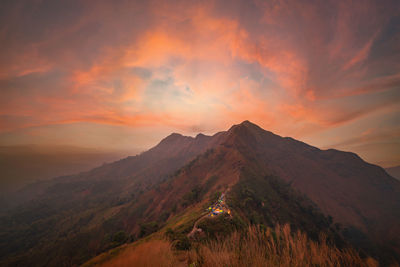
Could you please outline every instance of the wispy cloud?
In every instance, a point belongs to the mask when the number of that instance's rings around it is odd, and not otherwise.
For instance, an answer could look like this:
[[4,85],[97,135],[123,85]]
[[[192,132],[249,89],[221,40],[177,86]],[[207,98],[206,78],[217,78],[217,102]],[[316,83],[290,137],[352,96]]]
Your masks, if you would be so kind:
[[[0,56],[0,115],[2,119],[0,130],[4,133],[17,132],[27,128],[74,123],[91,123],[132,128],[159,126],[177,129],[190,134],[200,128],[210,132],[220,130],[247,118],[280,134],[303,138],[352,124],[385,108],[399,105],[400,65],[398,16],[400,9],[398,1],[366,1],[362,3],[330,1],[213,1],[201,2],[181,1],[167,2],[155,1],[98,1],[94,2],[70,1],[14,1],[3,5],[0,23],[0,38],[2,45]],[[353,132],[342,132],[350,138]]]

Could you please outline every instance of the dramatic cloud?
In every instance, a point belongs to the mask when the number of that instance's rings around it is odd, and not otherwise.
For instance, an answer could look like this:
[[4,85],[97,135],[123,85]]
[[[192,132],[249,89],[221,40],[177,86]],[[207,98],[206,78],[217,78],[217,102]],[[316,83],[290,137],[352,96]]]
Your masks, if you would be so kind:
[[[400,3],[396,1],[366,1],[360,2],[330,1],[112,1],[3,1],[0,10],[0,139],[2,144],[45,142],[52,139],[49,135],[58,135],[57,142],[68,142],[77,145],[88,145],[90,129],[102,129],[97,135],[97,143],[90,142],[89,146],[124,147],[148,147],[169,131],[178,131],[185,134],[212,133],[247,119],[281,135],[291,136],[322,147],[334,146],[346,150],[356,149],[355,144],[362,144],[361,155],[367,159],[384,164],[400,164],[398,152],[389,151],[381,161],[371,155],[378,154],[383,155],[386,148],[368,144],[383,142],[389,135],[392,145],[400,150],[398,125],[384,119],[400,117]],[[76,135],[83,124],[86,131]],[[109,143],[110,137],[121,141]],[[134,138],[125,138],[129,132]]]

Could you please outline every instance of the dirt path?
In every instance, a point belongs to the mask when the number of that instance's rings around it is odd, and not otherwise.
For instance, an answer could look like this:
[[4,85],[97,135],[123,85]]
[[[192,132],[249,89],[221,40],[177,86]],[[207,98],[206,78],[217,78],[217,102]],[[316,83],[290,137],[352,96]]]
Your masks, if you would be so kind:
[[195,222],[192,230],[187,236],[188,238],[192,238],[195,234],[196,232],[200,232],[202,231],[201,229],[197,227],[199,222],[203,219],[209,216],[209,213],[206,214],[201,217]]

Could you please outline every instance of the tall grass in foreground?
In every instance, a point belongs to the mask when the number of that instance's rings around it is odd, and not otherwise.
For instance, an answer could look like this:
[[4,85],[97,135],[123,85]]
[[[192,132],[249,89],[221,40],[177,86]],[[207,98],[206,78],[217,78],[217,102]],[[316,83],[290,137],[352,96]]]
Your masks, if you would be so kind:
[[293,233],[288,225],[284,226],[276,226],[274,230],[270,229],[263,230],[255,226],[250,226],[245,233],[239,232],[235,232],[229,236],[223,239],[219,239],[202,244],[198,244],[193,246],[192,250],[185,252],[174,251],[172,244],[165,240],[152,240],[137,246],[126,251],[114,259],[105,264],[105,266],[173,266],[218,267],[225,266],[229,267],[258,266],[345,266],[378,266],[377,262],[371,258],[362,259],[355,251],[350,249],[340,250],[333,246],[328,245],[323,235],[318,243],[309,239],[304,233],[298,232]]
[[254,226],[250,226],[245,234],[236,232],[227,238],[209,242],[205,245],[201,245],[195,250],[189,252],[189,261],[196,262],[198,266],[261,266],[372,266],[378,266],[378,262],[371,258],[363,259],[353,250],[349,249],[341,250],[327,244],[326,240],[322,235],[319,242],[315,242],[307,238],[306,234],[300,232],[292,233],[288,224],[283,226],[277,225],[273,231],[271,229],[263,230]]

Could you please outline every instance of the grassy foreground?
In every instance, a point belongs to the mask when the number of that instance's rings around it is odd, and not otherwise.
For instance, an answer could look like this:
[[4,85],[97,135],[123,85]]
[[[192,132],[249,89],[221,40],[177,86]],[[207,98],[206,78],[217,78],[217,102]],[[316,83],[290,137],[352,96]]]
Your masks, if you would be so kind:
[[170,241],[166,240],[149,240],[149,241],[125,250],[114,258],[102,264],[102,266],[195,266],[215,267],[220,266],[322,266],[378,266],[378,262],[371,258],[361,258],[357,252],[351,249],[340,250],[335,247],[328,244],[323,236],[321,236],[319,242],[311,241],[304,233],[298,232],[292,232],[287,224],[283,226],[276,226],[275,229],[268,229],[264,230],[254,226],[249,227],[245,233],[239,232],[234,232],[227,237],[193,245],[189,251],[176,251]]

